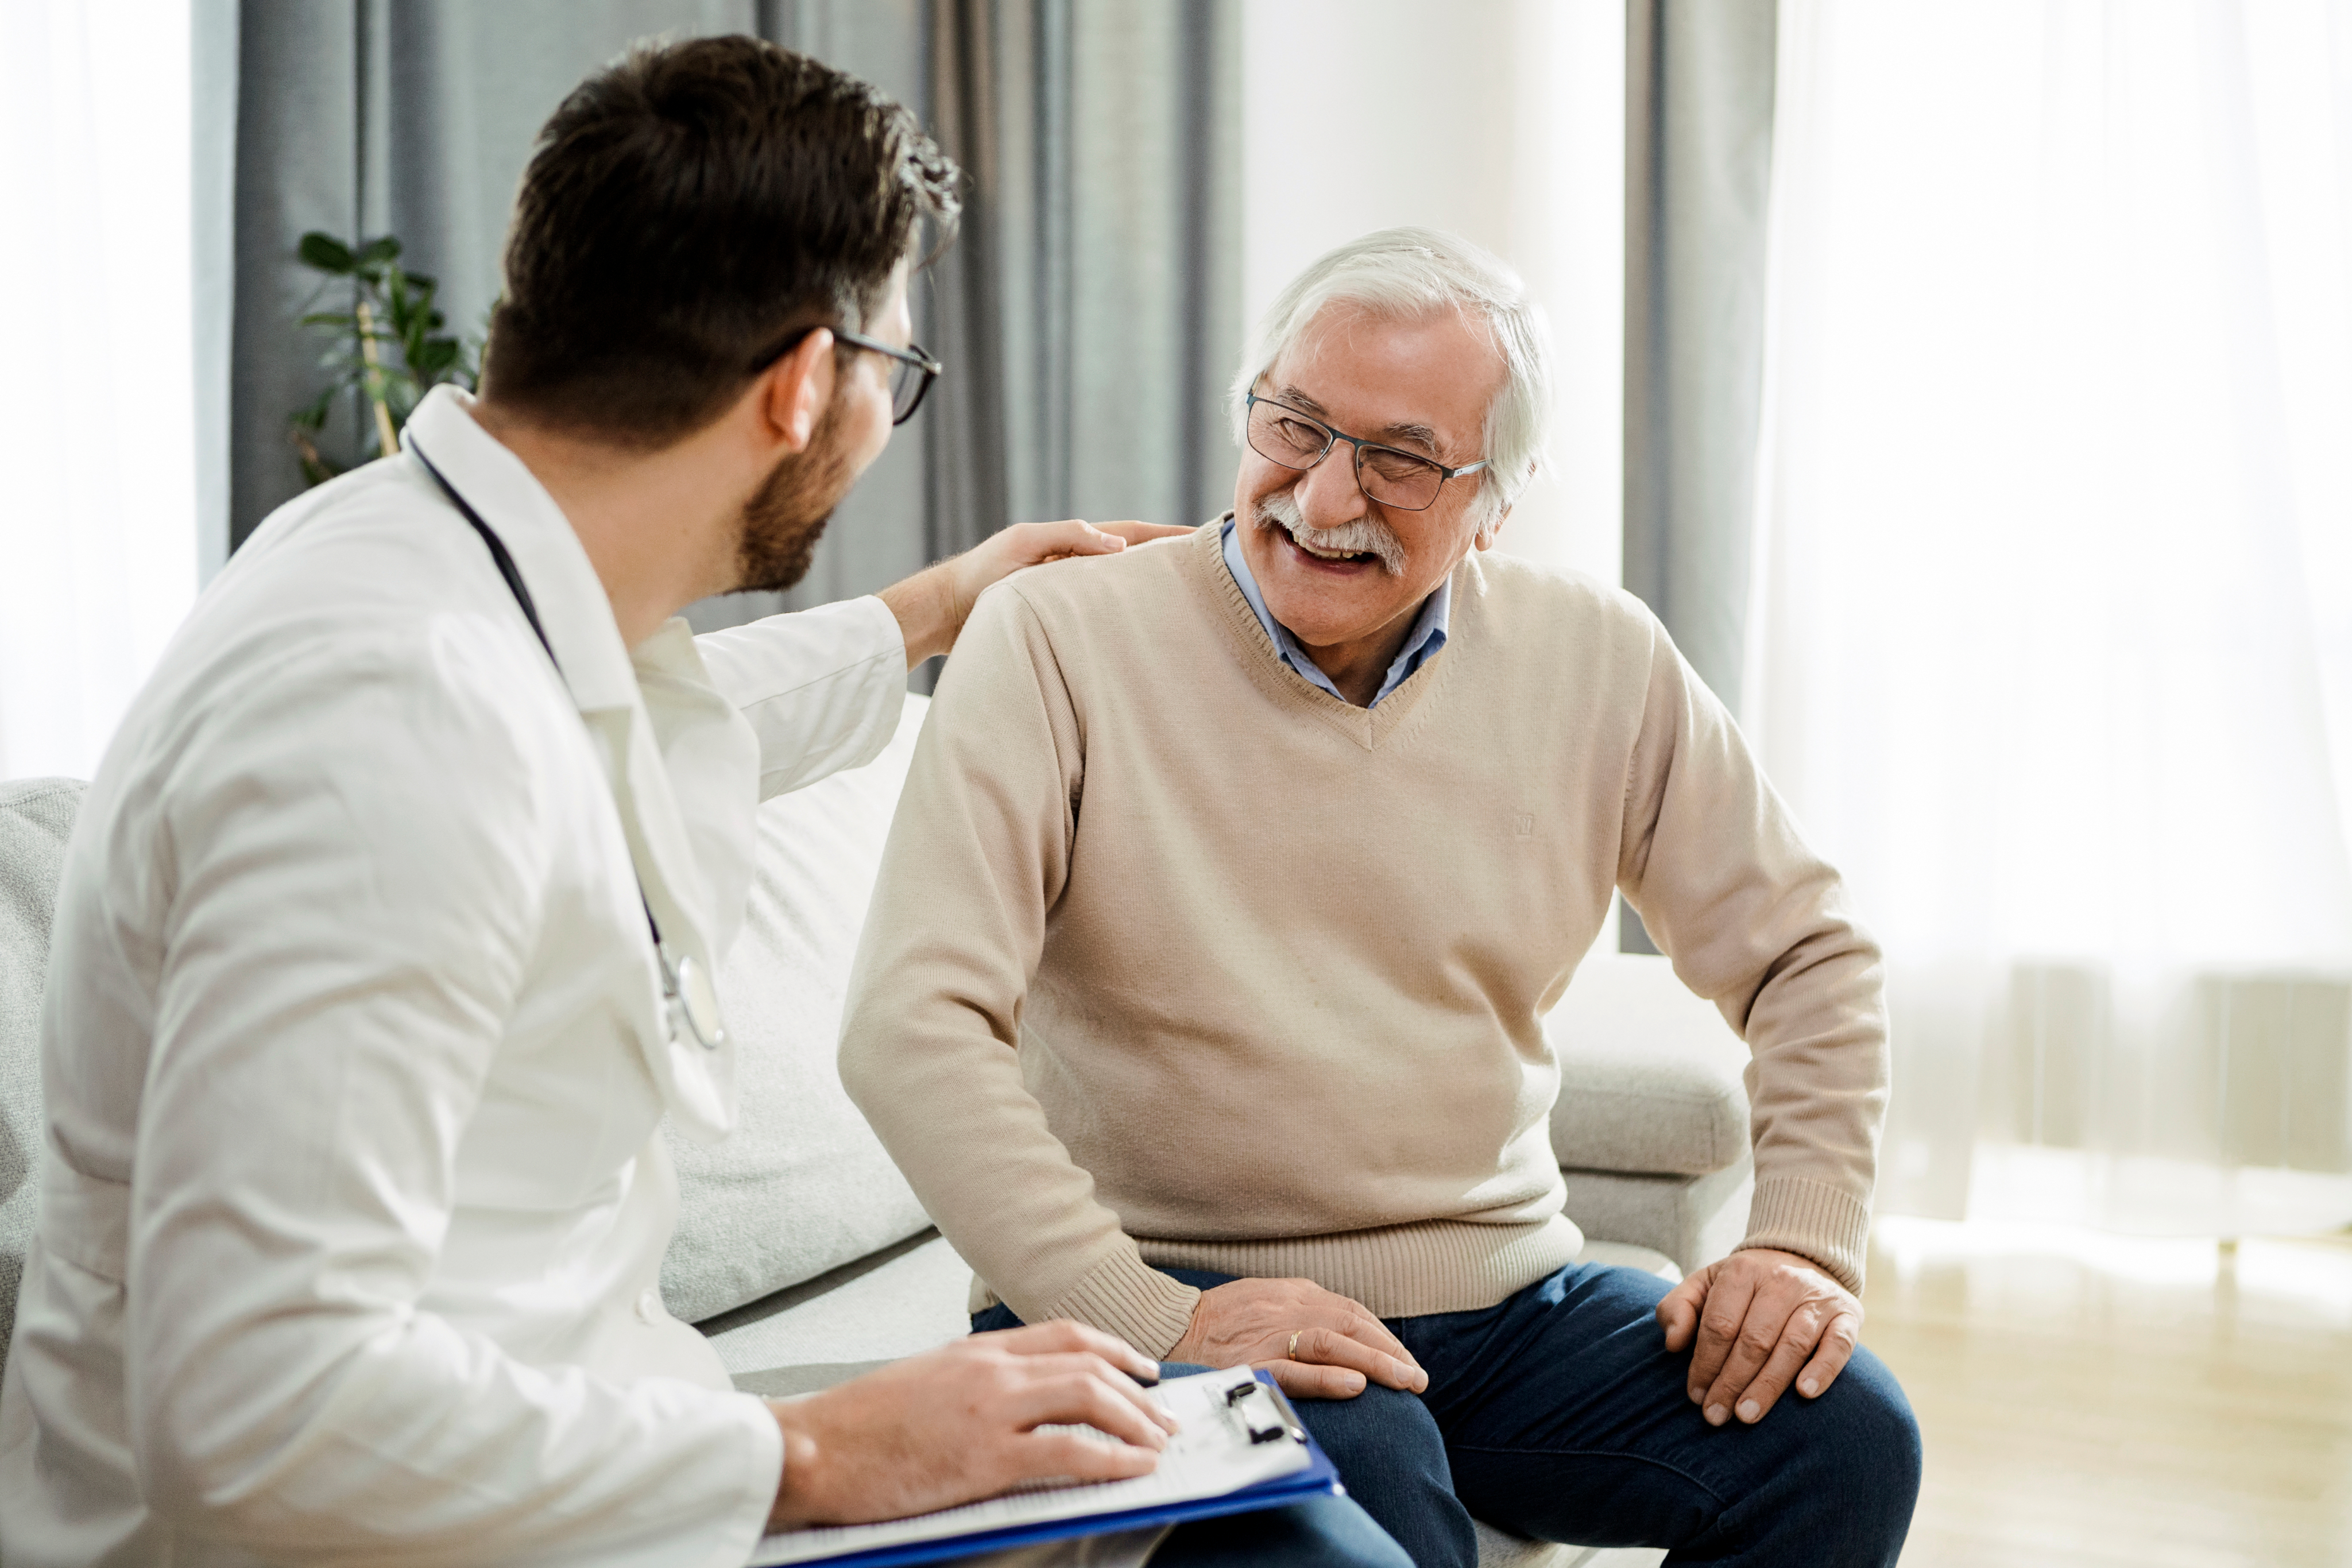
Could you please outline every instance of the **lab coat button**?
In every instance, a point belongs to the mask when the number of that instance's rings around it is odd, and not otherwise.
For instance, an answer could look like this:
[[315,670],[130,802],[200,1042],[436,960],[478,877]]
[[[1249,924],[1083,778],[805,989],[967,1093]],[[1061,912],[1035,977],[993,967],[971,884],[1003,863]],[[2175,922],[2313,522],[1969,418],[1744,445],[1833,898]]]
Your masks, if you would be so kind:
[[636,1304],[636,1312],[641,1321],[649,1323],[656,1322],[663,1312],[663,1304],[656,1290],[649,1287],[641,1293]]

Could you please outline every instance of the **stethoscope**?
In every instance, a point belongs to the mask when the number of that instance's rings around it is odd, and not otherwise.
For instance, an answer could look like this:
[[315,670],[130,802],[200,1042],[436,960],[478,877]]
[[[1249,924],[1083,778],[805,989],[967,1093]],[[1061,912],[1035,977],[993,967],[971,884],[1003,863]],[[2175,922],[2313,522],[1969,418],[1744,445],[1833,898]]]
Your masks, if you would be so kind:
[[[718,1051],[727,1041],[717,995],[709,977],[691,955],[674,957],[667,946],[639,876],[638,888],[659,969],[673,1039],[683,1030],[706,1050]],[[561,667],[529,591],[501,538],[426,456],[412,437],[407,446],[483,540],[508,587],[562,679]]]

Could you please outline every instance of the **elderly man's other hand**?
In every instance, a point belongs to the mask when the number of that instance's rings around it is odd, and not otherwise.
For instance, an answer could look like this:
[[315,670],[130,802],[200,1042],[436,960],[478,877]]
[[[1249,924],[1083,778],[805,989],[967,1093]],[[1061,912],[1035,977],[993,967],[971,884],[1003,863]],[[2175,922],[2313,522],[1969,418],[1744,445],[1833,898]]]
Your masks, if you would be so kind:
[[1168,1354],[1167,1360],[1222,1368],[1244,1364],[1269,1370],[1285,1392],[1297,1396],[1342,1399],[1360,1394],[1369,1376],[1391,1388],[1417,1394],[1427,1387],[1427,1375],[1381,1322],[1360,1303],[1304,1280],[1242,1279],[1205,1291],[1197,1301],[1187,1333]]
[[[1114,1337],[1069,1322],[1058,1322],[968,1338],[887,1366],[817,1395],[768,1403],[784,1437],[784,1463],[768,1528],[774,1531],[815,1523],[852,1523],[902,1517],[992,1496],[1023,1482],[1063,1476],[1087,1482],[1134,1478],[1152,1470],[1176,1423],[1146,1396],[1139,1380],[1157,1378],[1155,1364]],[[1087,1425],[1114,1441],[1040,1427]]]
[[1864,1312],[1860,1301],[1809,1260],[1787,1252],[1759,1248],[1741,1250],[1689,1276],[1657,1305],[1656,1315],[1665,1333],[1665,1347],[1675,1354],[1696,1343],[1686,1384],[1690,1399],[1701,1406],[1707,1423],[1719,1426],[1735,1415],[1745,1424],[1761,1420],[1792,1382],[1802,1397],[1814,1398],[1837,1378],[1857,1346]]

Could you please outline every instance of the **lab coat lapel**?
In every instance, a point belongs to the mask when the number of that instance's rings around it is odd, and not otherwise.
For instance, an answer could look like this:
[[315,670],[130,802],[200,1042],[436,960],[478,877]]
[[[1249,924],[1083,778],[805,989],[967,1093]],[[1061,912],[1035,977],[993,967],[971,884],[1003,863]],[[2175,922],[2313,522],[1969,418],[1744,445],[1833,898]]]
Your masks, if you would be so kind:
[[[641,701],[583,715],[606,746],[607,770],[641,887],[674,963],[690,959],[717,983],[717,953],[703,912],[710,903],[647,712]],[[698,1141],[710,1141],[732,1130],[735,1115],[735,1056],[731,1033],[715,1050],[703,1046],[659,1002],[657,982],[656,1017],[637,1031],[676,1121]]]
[[[421,451],[500,537],[529,591],[561,674],[605,768],[634,870],[674,960],[689,956],[716,980],[717,967],[709,894],[677,800],[656,729],[601,582],[567,519],[522,462],[475,423],[463,393],[437,387],[410,416],[403,442]],[[730,1132],[735,1117],[735,1060],[731,1036],[712,1051],[673,1027],[649,934],[644,953],[645,988],[633,1000],[631,1023],[675,1122],[699,1142]],[[747,813],[756,782],[744,786]]]
[[703,661],[691,627],[683,618],[674,618],[630,653],[659,766],[688,845],[686,862],[699,876],[697,928],[716,958],[730,950],[746,907],[751,877],[761,758],[761,740],[747,717],[721,694]]

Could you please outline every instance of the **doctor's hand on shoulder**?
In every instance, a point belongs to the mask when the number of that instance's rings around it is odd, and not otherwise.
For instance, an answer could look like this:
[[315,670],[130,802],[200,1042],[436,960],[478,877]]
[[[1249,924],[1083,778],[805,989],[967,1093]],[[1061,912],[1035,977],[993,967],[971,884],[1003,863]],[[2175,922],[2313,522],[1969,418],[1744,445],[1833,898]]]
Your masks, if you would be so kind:
[[909,669],[926,658],[949,652],[981,591],[1016,570],[1067,557],[1118,553],[1129,546],[1194,531],[1189,528],[1126,521],[1095,524],[1073,519],[1052,522],[1020,524],[1003,528],[965,553],[939,563],[881,591],[878,595],[896,615],[904,636]]
[[[1086,1481],[1124,1479],[1150,1472],[1176,1424],[1144,1395],[1142,1382],[1157,1379],[1157,1365],[1113,1336],[1066,1321],[982,1334],[897,1363],[816,1395],[767,1402],[784,1438],[784,1460],[769,1530],[874,1521],[929,1511],[992,1496],[1024,1481],[1066,1477]],[[1082,1423],[1115,1441],[1039,1427]]]

